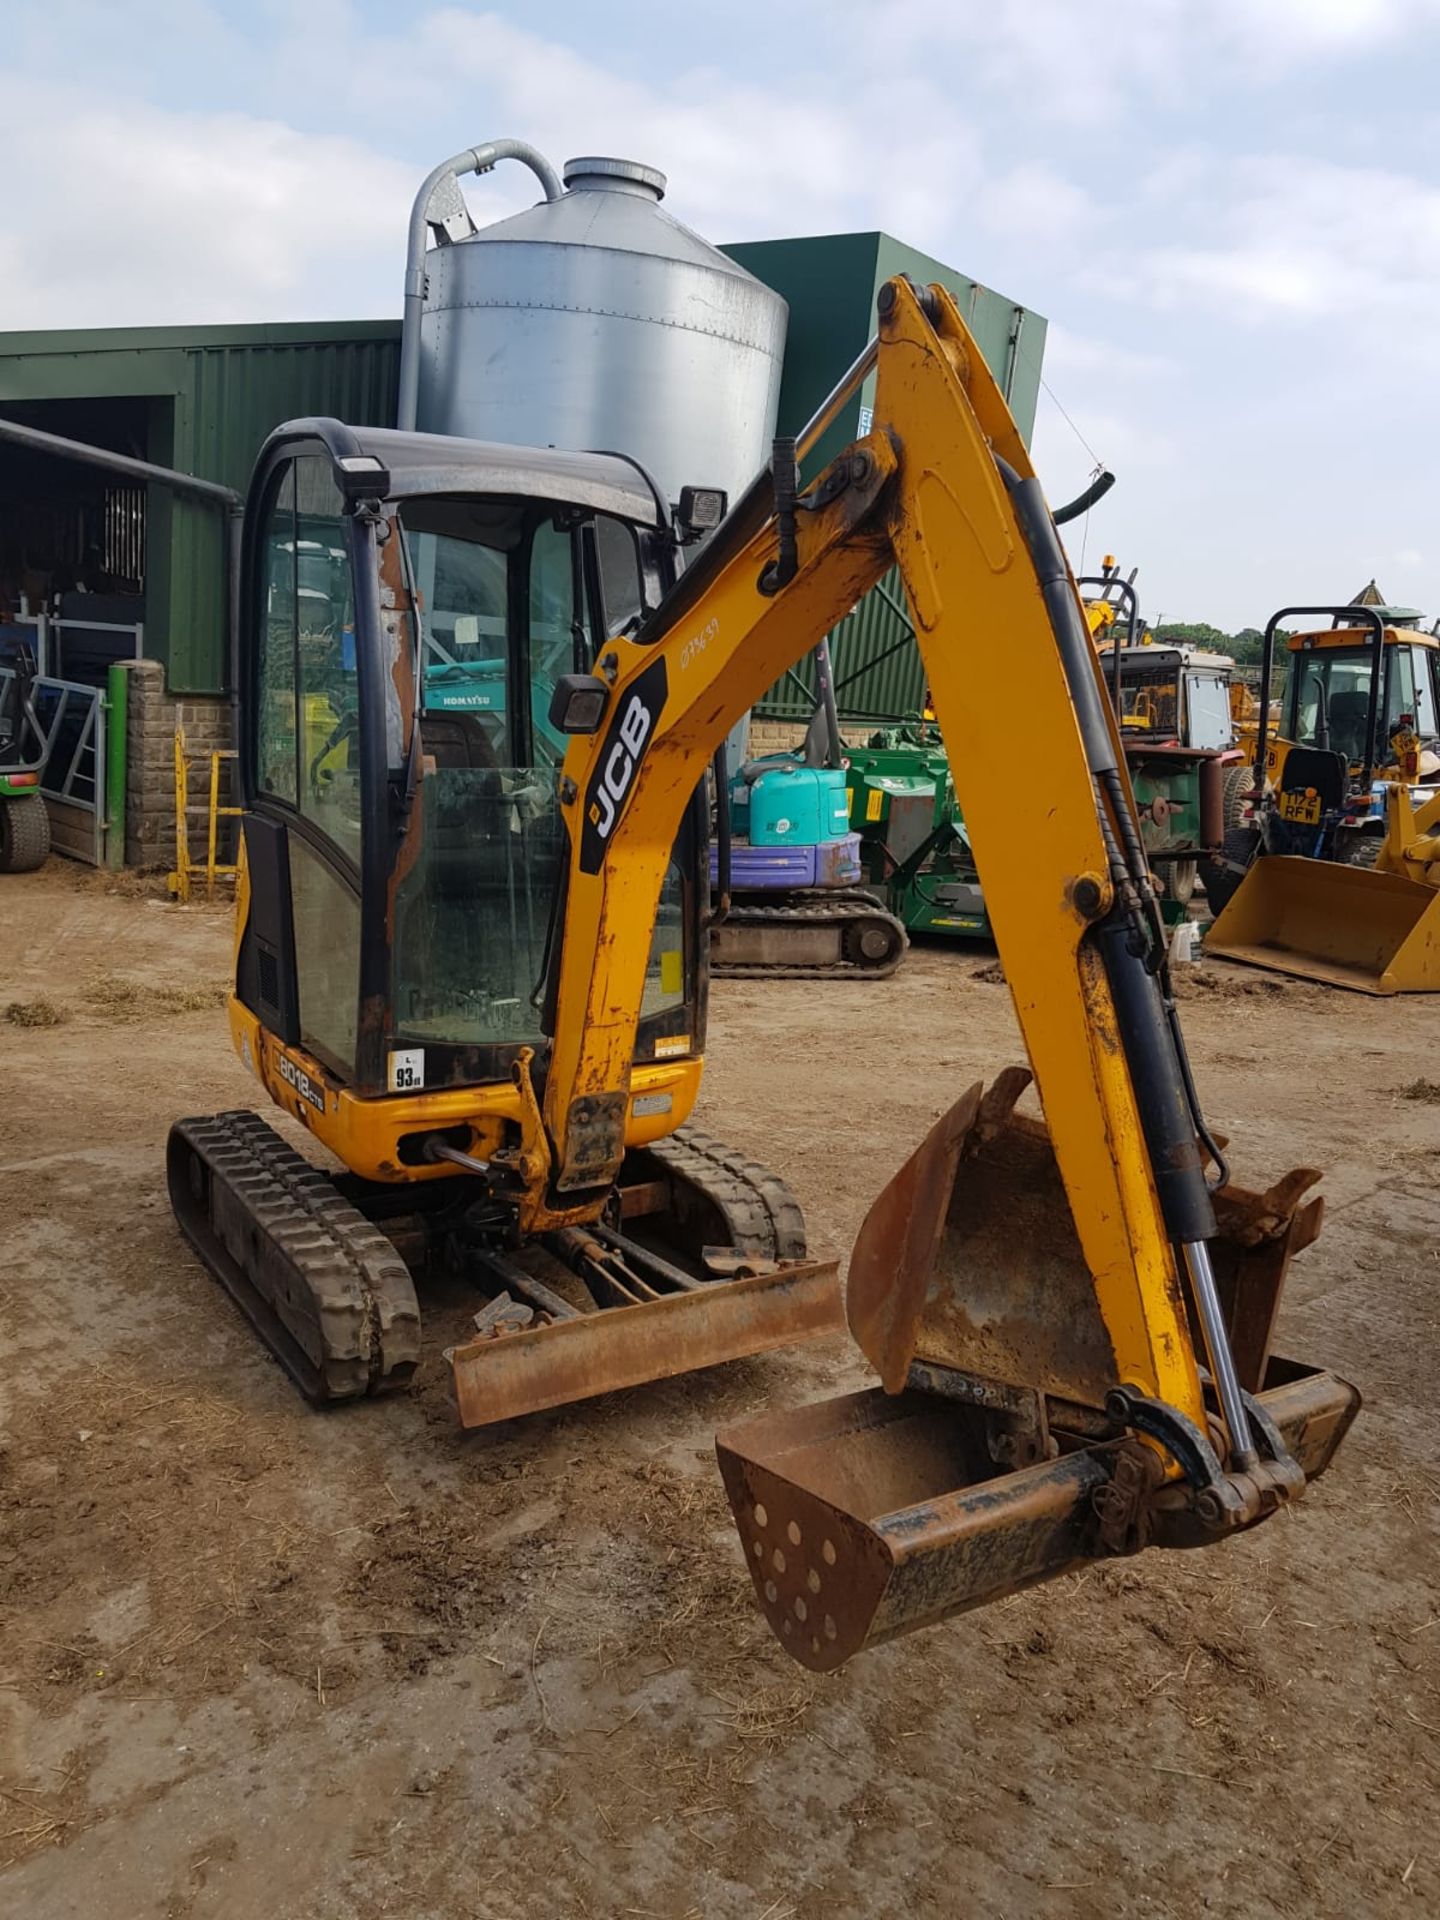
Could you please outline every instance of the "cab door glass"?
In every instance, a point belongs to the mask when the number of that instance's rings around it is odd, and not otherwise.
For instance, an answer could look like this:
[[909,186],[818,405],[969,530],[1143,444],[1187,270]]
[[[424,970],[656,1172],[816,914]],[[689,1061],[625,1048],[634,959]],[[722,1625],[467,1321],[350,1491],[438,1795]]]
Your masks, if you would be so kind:
[[350,1075],[355,1063],[358,1004],[358,962],[360,939],[360,899],[358,894],[298,831],[289,836],[291,899],[299,993],[301,1044],[327,1064]]
[[419,820],[395,892],[392,999],[396,1042],[458,1046],[538,1044],[549,938],[563,871],[565,838],[556,788],[566,739],[549,725],[550,698],[557,676],[571,670],[576,647],[575,532],[549,508],[529,501],[416,499],[404,503],[401,516],[420,629],[421,680]]
[[293,462],[287,464],[269,505],[261,538],[257,649],[258,666],[255,788],[295,805],[298,791],[297,768],[295,635],[296,629],[295,481]]
[[1416,727],[1423,739],[1434,740],[1440,731],[1437,714],[1440,710],[1440,654],[1429,648],[1421,650],[1416,665]]
[[1416,684],[1414,670],[1414,658],[1411,648],[1405,645],[1387,647],[1386,704],[1381,745],[1382,755],[1388,753],[1388,739],[1397,730],[1402,714],[1416,718]]
[[332,1069],[349,1075],[354,1069],[358,1004],[360,908],[358,890],[345,869],[360,858],[358,698],[352,591],[339,492],[323,457],[302,455],[287,464],[271,497],[260,545],[258,665],[255,784],[257,792],[294,808],[287,835],[301,1044]]
[[546,518],[533,530],[528,567],[528,642],[530,695],[529,706],[535,765],[556,769],[564,759],[567,738],[550,724],[549,713],[550,698],[558,677],[575,669],[577,651],[576,554],[575,533]]
[[298,786],[300,811],[355,864],[360,859],[359,702],[353,593],[341,496],[326,459],[306,454],[295,461],[295,606],[299,747]]

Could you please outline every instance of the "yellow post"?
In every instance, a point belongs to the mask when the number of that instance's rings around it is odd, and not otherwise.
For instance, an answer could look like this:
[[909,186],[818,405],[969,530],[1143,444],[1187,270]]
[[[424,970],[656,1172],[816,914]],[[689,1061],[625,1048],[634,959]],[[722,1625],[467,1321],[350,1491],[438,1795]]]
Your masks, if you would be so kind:
[[188,840],[188,780],[184,730],[178,726],[174,737],[176,816],[176,866],[169,878],[169,888],[180,904],[188,904],[190,893],[190,860]]
[[213,897],[213,887],[217,877],[234,878],[238,870],[238,846],[236,860],[226,864],[217,862],[218,821],[222,818],[241,818],[244,809],[234,805],[219,805],[221,762],[235,760],[237,756],[235,750],[212,750],[211,757],[207,828],[207,858],[206,871],[207,897]]

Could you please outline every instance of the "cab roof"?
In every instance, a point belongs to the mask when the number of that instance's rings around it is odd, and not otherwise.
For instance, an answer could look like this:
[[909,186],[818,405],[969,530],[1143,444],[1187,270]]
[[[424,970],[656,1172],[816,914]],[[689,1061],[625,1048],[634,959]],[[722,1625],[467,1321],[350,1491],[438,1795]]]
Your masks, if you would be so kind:
[[[1350,627],[1328,628],[1320,631],[1289,634],[1286,644],[1290,651],[1318,649],[1369,649],[1373,644],[1373,635],[1368,627],[1357,625]],[[1385,644],[1413,644],[1433,650],[1440,646],[1440,637],[1414,628],[1386,626],[1384,636]]]
[[[1233,671],[1235,664],[1233,657],[1187,643],[1149,642],[1132,646],[1122,646],[1120,650],[1122,667],[1179,666],[1224,673]],[[1102,644],[1097,650],[1107,672],[1113,670],[1113,648]]]
[[394,500],[432,495],[488,494],[539,499],[578,506],[650,527],[664,527],[668,518],[661,495],[640,464],[620,454],[526,447],[387,428],[349,425],[333,419],[316,417],[290,421],[272,432],[261,457],[283,442],[321,441],[337,468],[337,477],[348,494],[370,493]]

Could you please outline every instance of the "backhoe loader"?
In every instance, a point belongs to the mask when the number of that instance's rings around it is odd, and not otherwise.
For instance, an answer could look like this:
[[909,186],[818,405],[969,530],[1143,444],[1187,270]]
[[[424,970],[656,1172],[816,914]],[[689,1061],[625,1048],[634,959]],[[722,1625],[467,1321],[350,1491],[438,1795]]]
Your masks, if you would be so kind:
[[1264,633],[1261,685],[1269,688],[1276,639],[1283,623],[1329,615],[1331,627],[1288,632],[1288,668],[1274,734],[1267,703],[1259,715],[1249,800],[1250,817],[1228,828],[1222,861],[1206,884],[1219,913],[1205,940],[1207,952],[1341,987],[1379,994],[1440,990],[1440,871],[1433,829],[1440,820],[1440,642],[1410,625],[1396,626],[1397,610],[1352,602],[1343,606],[1290,607],[1273,614]]
[[[266,537],[250,540],[246,849],[232,1031],[269,1093],[350,1168],[334,1181],[245,1120],[181,1122],[171,1140],[171,1188],[185,1231],[280,1348],[313,1345],[294,1370],[344,1392],[393,1383],[413,1368],[417,1331],[410,1277],[371,1223],[409,1247],[415,1228],[491,1296],[479,1336],[450,1354],[462,1421],[474,1424],[835,1324],[835,1268],[798,1264],[799,1221],[775,1198],[768,1254],[720,1234],[691,1178],[697,1157],[745,1176],[747,1195],[775,1196],[773,1177],[683,1140],[700,1073],[705,873],[695,823],[706,770],[737,717],[898,562],[1047,1124],[1015,1107],[1030,1074],[1013,1068],[963,1094],[875,1202],[851,1260],[846,1315],[882,1386],[721,1435],[720,1461],[760,1603],[784,1644],[813,1667],[1106,1553],[1221,1540],[1291,1503],[1329,1462],[1359,1404],[1344,1381],[1273,1357],[1270,1334],[1287,1259],[1319,1230],[1314,1170],[1299,1169],[1261,1195],[1234,1187],[1198,1109],[1165,972],[1165,943],[1112,714],[1056,530],[1009,412],[949,293],[895,279],[880,289],[878,340],[672,583],[673,537],[627,463],[297,423],[271,440],[252,491],[252,515],[334,504],[352,554],[356,729],[353,780],[305,793],[291,747],[293,647],[264,650]],[[418,638],[427,539],[467,540],[514,559],[551,540],[575,578],[575,670],[557,675],[548,712],[568,751],[555,769],[526,745],[528,700],[509,705],[510,737],[468,735],[466,765],[427,723]],[[796,465],[872,370],[874,427],[802,488]],[[1022,686],[1044,789],[1013,782],[1004,687]],[[594,558],[622,543],[586,536],[601,514],[619,521],[632,559],[613,600]],[[523,686],[529,593],[510,575],[510,647]],[[537,1249],[591,1295],[537,1276]],[[481,578],[462,552],[428,577]],[[580,611],[585,580],[599,578],[593,625]]]

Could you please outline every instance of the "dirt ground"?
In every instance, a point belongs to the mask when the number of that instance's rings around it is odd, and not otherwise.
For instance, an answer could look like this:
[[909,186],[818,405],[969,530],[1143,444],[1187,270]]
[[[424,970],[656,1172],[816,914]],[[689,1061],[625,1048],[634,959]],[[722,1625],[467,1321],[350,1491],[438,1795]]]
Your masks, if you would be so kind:
[[[1388,1915],[1440,1912],[1440,1115],[1434,1002],[1379,1002],[1214,966],[1189,985],[1184,1015],[1208,1112],[1250,1185],[1304,1162],[1327,1169],[1325,1233],[1293,1269],[1282,1346],[1354,1379],[1368,1404],[1331,1473],[1293,1514],[1217,1551],[1115,1562],[875,1652],[820,1680],[786,1661],[756,1613],[713,1463],[712,1430],[749,1412],[858,1384],[863,1372],[842,1338],[467,1437],[454,1428],[437,1352],[405,1398],[321,1417],[307,1409],[173,1229],[162,1182],[163,1140],[174,1116],[256,1101],[224,1031],[228,917],[56,866],[0,887],[0,1907],[25,1920],[261,1920],[531,1920],[532,1916],[833,1920],[838,1916]],[[1007,994],[971,952],[927,948],[887,986],[733,982],[716,987],[702,1121],[790,1176],[819,1241],[846,1248],[872,1195],[958,1089],[1021,1056]]]

